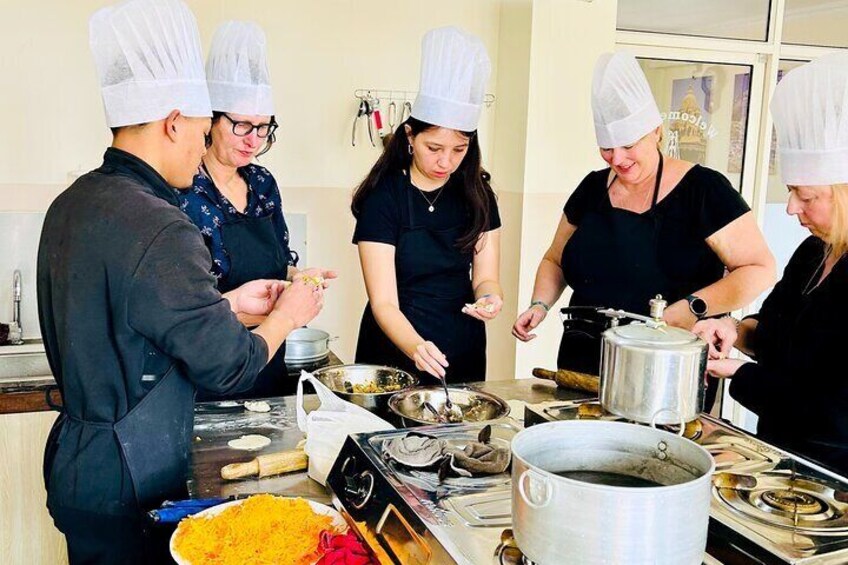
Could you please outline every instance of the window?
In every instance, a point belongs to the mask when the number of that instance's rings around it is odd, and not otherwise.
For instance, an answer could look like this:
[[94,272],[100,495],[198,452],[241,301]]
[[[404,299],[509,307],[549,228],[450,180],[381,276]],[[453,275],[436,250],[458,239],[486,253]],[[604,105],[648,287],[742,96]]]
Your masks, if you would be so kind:
[[737,189],[741,189],[749,108],[751,66],[652,59],[642,58],[639,62],[647,77],[664,121],[663,151],[666,155],[701,164],[724,173]]
[[840,0],[786,0],[785,5],[783,32],[783,43],[834,47],[848,47],[848,1]]
[[768,33],[769,0],[618,0],[617,29],[625,31],[637,31],[734,39],[766,41]]

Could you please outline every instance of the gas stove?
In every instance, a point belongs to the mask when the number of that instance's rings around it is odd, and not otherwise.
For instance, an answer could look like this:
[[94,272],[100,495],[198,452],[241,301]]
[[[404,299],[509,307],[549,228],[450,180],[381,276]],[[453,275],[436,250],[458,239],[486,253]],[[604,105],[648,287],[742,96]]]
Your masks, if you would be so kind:
[[[352,435],[347,439],[329,475],[327,483],[334,504],[383,562],[407,565],[454,563],[473,565],[530,565],[512,539],[511,480],[509,473],[477,478],[448,478],[441,484],[435,471],[409,469],[383,458],[382,443],[405,434],[410,430],[391,430]],[[848,481],[814,464],[766,444],[721,421],[705,415],[687,425],[683,434],[704,446],[717,461],[717,474],[729,480],[714,487],[705,565],[764,564],[825,564],[848,563]],[[524,424],[528,426],[543,422],[581,418],[618,419],[600,410],[596,400],[550,402],[527,406]],[[414,428],[459,446],[476,439],[484,424],[457,424]],[[492,442],[506,446],[523,427],[515,420],[508,418],[492,423]]]
[[[702,446],[713,455],[716,462],[707,553],[726,563],[744,563],[841,564],[848,563],[848,479],[839,476],[814,463],[765,443],[721,420],[702,414],[699,419],[688,424],[683,434]],[[597,399],[573,401],[558,401],[526,406],[525,426],[552,421],[582,419],[623,420],[600,409]]]

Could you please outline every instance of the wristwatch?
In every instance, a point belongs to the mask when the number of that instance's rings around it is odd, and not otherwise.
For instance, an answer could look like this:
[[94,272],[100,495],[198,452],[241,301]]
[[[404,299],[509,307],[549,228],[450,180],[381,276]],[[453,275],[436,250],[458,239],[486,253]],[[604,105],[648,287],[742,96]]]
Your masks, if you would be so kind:
[[688,295],[686,299],[688,303],[690,312],[699,320],[703,319],[706,316],[708,309],[706,302],[702,299],[694,295]]

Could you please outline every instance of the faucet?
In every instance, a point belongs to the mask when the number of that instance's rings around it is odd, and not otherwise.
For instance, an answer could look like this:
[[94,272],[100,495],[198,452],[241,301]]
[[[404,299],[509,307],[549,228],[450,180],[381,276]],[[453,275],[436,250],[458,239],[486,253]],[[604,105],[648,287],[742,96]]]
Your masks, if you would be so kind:
[[18,344],[23,343],[22,337],[21,312],[22,286],[20,270],[15,270],[13,274],[13,324],[15,324],[18,331],[18,338],[13,343]]

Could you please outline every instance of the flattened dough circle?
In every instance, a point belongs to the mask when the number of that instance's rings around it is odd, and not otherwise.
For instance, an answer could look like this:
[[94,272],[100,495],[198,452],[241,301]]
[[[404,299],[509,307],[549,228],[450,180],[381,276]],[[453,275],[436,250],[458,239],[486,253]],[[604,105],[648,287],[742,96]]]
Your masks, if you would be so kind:
[[268,446],[271,442],[269,438],[265,436],[257,434],[252,434],[248,435],[244,435],[237,439],[231,440],[228,443],[228,447],[235,449],[253,451],[261,449]]

